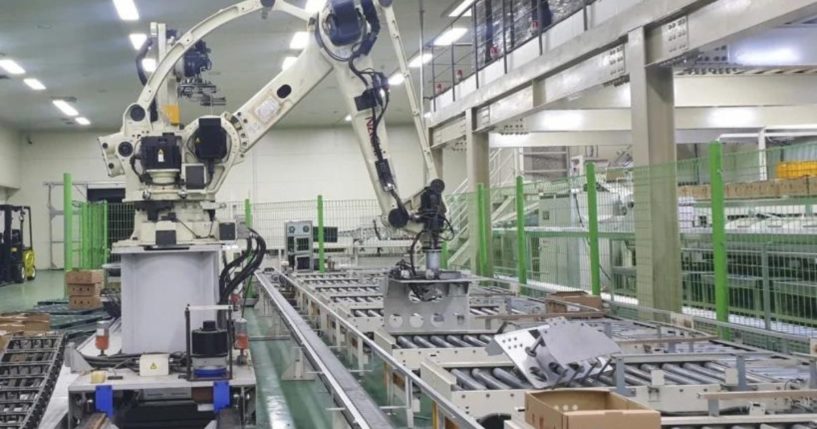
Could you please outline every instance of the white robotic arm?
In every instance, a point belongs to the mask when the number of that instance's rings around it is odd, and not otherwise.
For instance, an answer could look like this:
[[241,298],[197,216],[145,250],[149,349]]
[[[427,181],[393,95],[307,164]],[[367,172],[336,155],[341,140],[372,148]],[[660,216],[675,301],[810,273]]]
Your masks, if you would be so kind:
[[[247,153],[259,140],[324,79],[333,72],[352,118],[353,127],[387,225],[407,230],[421,240],[428,254],[429,272],[439,272],[438,258],[440,235],[447,226],[441,195],[444,186],[437,176],[429,155],[424,157],[432,177],[432,183],[408,200],[401,199],[390,162],[388,140],[383,119],[389,98],[388,80],[385,74],[374,71],[369,55],[380,31],[378,11],[392,6],[388,0],[330,0],[321,12],[313,16],[282,0],[247,0],[220,11],[178,38],[161,59],[156,70],[147,82],[138,101],[127,109],[120,132],[99,139],[110,176],[127,175],[127,200],[135,203],[137,211],[134,235],[129,242],[148,247],[182,245],[232,238],[220,236],[215,228],[214,197],[232,168],[244,160]],[[177,76],[179,63],[187,52],[207,35],[219,27],[238,18],[259,11],[282,11],[307,22],[310,42],[295,62],[271,81],[234,113],[201,117],[183,128],[152,112],[160,109],[173,111],[172,106],[156,106],[157,94]],[[424,155],[428,155],[428,147],[422,147]]]

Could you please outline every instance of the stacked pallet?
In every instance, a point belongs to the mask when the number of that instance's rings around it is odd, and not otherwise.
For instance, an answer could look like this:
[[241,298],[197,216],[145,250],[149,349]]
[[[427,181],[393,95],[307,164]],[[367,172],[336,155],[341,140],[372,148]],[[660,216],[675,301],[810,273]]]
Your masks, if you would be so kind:
[[68,290],[69,302],[69,308],[73,310],[80,310],[97,309],[102,306],[101,297],[101,293],[103,286],[103,274],[101,270],[75,270],[66,273],[66,282]]

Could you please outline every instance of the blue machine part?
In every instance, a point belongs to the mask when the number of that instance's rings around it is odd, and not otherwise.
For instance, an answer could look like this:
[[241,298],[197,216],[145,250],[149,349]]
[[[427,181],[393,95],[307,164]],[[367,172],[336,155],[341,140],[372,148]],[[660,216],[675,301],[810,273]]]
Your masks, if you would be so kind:
[[218,381],[214,382],[213,387],[213,407],[215,412],[217,413],[224,409],[228,408],[230,405],[230,388],[229,381],[223,380],[225,381]]
[[227,373],[227,369],[222,367],[217,368],[198,368],[193,370],[194,374],[196,378],[204,379],[208,379],[221,378],[226,377]]
[[330,0],[329,11],[330,9],[329,25],[330,23],[329,36],[332,43],[336,46],[346,46],[359,40],[361,36],[361,24],[354,0]]
[[113,393],[113,389],[111,385],[100,385],[95,387],[95,408],[98,412],[105,413],[109,418],[113,418],[114,412]]

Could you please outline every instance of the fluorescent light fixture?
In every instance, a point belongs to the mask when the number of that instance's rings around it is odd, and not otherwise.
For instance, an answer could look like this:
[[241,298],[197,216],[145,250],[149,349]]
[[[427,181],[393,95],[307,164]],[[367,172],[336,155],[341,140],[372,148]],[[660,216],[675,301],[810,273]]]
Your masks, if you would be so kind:
[[58,108],[65,115],[73,117],[79,114],[77,110],[67,102],[64,100],[58,99],[53,101],[54,106]]
[[423,64],[427,64],[431,61],[433,57],[431,53],[425,53],[420,56],[416,56],[409,61],[409,67],[414,68],[420,68]]
[[464,0],[449,13],[449,17],[459,17],[460,15],[465,16],[472,16],[472,11],[471,7],[476,0]]
[[297,60],[297,57],[291,56],[287,56],[283,61],[282,66],[282,70],[286,70],[290,68]]
[[82,126],[88,126],[92,123],[87,118],[83,117],[79,117],[75,118],[76,123]]
[[405,79],[404,75],[400,72],[398,72],[391,76],[388,81],[391,86],[398,86],[404,83]]
[[309,39],[309,32],[305,31],[299,31],[294,33],[293,37],[290,43],[290,49],[296,50],[300,50],[304,49],[308,45]]
[[148,36],[144,33],[133,33],[128,36],[135,50],[140,50],[143,46],[147,40]]
[[158,66],[157,61],[155,58],[144,58],[142,61],[142,66],[145,72],[150,73],[155,72]]
[[307,0],[305,8],[306,11],[310,13],[314,13],[318,12],[322,9],[326,2],[326,0]]
[[46,89],[45,85],[37,79],[33,78],[26,78],[23,82],[29,87],[33,90],[37,91],[41,91]]
[[113,0],[114,5],[120,18],[124,21],[135,21],[139,20],[139,13],[137,8],[133,0]]
[[11,59],[0,59],[0,65],[4,70],[10,74],[15,75],[20,75],[25,74],[25,69],[22,68],[18,63]]
[[449,46],[461,38],[468,33],[468,29],[461,27],[453,27],[443,33],[434,40],[434,46]]
[[347,115],[344,119],[346,122],[350,122],[352,121],[352,117],[351,115]]
[[737,53],[736,58],[738,64],[749,66],[771,66],[798,65],[801,61],[801,55],[794,49],[787,47],[772,49],[748,49]]

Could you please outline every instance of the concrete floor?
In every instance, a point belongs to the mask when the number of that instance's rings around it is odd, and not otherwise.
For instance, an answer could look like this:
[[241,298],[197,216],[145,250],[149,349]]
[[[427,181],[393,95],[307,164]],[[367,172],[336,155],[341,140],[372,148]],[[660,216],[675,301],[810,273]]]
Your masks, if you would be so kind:
[[[257,379],[258,392],[257,417],[259,428],[291,429],[331,429],[331,419],[325,409],[332,407],[327,393],[319,382],[290,381],[281,380],[281,375],[286,369],[287,363],[291,361],[294,346],[290,340],[252,342],[251,348]],[[64,271],[40,271],[35,280],[22,284],[11,284],[0,287],[0,312],[24,311],[32,308],[38,301],[64,298]],[[260,336],[267,335],[269,321],[255,315],[255,311],[249,310],[246,314],[250,336]]]
[[11,283],[4,286],[0,286],[0,312],[24,311],[32,308],[39,301],[55,299],[60,299],[64,297],[64,275],[63,271],[38,271],[36,278],[32,281],[21,284],[17,284]]

